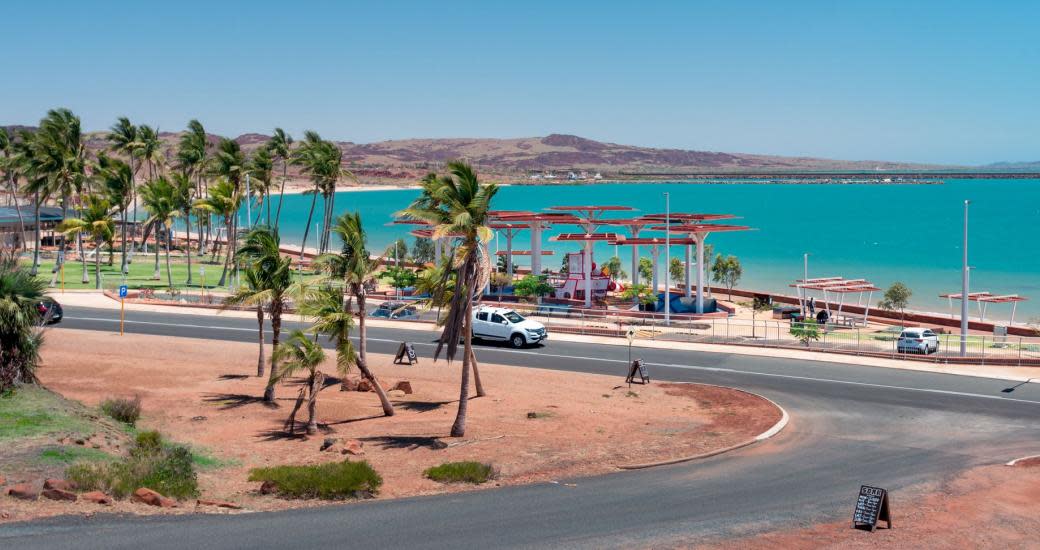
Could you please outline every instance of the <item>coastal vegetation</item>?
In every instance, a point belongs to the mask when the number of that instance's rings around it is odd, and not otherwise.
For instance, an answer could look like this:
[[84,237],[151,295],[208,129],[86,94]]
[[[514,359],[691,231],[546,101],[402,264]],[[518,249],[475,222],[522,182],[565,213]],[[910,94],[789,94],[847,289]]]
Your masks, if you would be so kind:
[[905,316],[905,309],[909,306],[909,302],[913,292],[904,284],[900,282],[896,282],[886,289],[881,299],[878,303],[878,307],[887,311],[898,311],[900,315],[900,325],[904,324]]

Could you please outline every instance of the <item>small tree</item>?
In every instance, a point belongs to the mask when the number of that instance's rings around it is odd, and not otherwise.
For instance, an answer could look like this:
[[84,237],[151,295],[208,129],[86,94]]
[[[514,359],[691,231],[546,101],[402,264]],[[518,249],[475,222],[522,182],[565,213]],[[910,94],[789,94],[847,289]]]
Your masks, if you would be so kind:
[[650,259],[646,258],[640,258],[638,266],[639,273],[641,280],[647,281],[651,281],[653,278],[653,265]]
[[909,305],[909,301],[912,295],[912,291],[907,286],[900,282],[895,282],[886,290],[881,301],[877,305],[882,309],[889,311],[899,311],[900,315],[900,324],[904,325],[905,310]]
[[307,375],[306,381],[300,392],[299,396],[286,424],[292,433],[295,423],[295,416],[302,404],[306,393],[308,405],[308,421],[306,425],[306,433],[312,435],[317,433],[317,425],[315,416],[317,395],[322,389],[325,376],[319,369],[325,359],[324,351],[319,343],[315,340],[311,340],[303,331],[294,330],[286,341],[273,353],[273,362],[279,365],[276,371],[275,382],[281,381],[301,370],[306,371]]
[[402,289],[414,285],[417,279],[416,273],[406,268],[394,266],[385,270],[382,276],[383,279],[388,281],[395,289]]
[[677,285],[684,282],[685,274],[685,266],[682,260],[676,256],[670,259],[669,272],[672,283]]
[[621,294],[621,297],[625,299],[633,299],[638,301],[643,306],[654,304],[656,301],[656,297],[649,286],[645,284],[637,284],[628,286]]
[[811,342],[819,340],[820,336],[819,326],[814,319],[808,318],[799,323],[792,323],[790,329],[790,334],[802,342],[807,348]]
[[554,291],[554,287],[548,283],[546,275],[528,275],[514,284],[514,294],[519,297],[534,297],[539,301],[545,296],[550,294]]
[[407,259],[408,253],[408,249],[406,241],[402,238],[400,238],[388,246],[384,254],[388,261],[393,261],[395,266]]
[[428,263],[434,261],[435,257],[435,253],[433,241],[431,239],[423,237],[416,237],[412,249],[411,255],[413,260],[420,264]]
[[613,278],[627,279],[628,275],[622,268],[621,259],[617,256],[612,256],[606,263],[604,267],[607,269],[607,273]]
[[732,255],[724,257],[719,253],[716,257],[711,269],[714,282],[724,284],[727,288],[730,300],[732,300],[732,289],[739,281],[742,275],[742,267],[738,258]]

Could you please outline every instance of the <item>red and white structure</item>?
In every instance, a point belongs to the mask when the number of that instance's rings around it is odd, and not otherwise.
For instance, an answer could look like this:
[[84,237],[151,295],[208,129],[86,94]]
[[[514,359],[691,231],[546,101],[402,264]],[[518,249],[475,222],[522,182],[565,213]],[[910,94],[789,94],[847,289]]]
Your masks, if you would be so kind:
[[[841,317],[846,295],[856,293],[858,296],[856,305],[865,307],[863,318],[849,317],[851,326],[866,326],[869,315],[873,293],[881,289],[865,279],[848,279],[838,276],[795,280],[790,286],[797,289],[801,308],[806,311],[810,291],[821,291],[824,303],[826,304],[829,318],[836,319]],[[837,313],[832,315],[830,308],[832,304],[831,293],[838,303]],[[864,306],[863,299],[863,293],[867,293],[867,299]]]
[[[984,323],[988,304],[996,304],[1011,303],[1011,313],[1008,327],[1012,326],[1016,315],[1017,303],[1028,300],[1028,298],[1016,294],[1002,295],[995,295],[987,291],[982,291],[978,292],[969,292],[968,297],[968,302],[976,302],[979,314],[979,321]],[[953,307],[953,301],[962,299],[963,293],[951,293],[939,295],[942,298],[948,298],[952,312]],[[951,312],[951,317],[955,316]]]

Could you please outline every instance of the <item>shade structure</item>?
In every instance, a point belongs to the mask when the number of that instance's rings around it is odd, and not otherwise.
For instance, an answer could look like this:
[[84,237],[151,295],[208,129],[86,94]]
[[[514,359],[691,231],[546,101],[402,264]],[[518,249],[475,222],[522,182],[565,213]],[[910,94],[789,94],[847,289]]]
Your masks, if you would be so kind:
[[[863,293],[867,293],[867,297],[862,324],[866,326],[871,305],[873,293],[881,289],[865,279],[849,279],[839,276],[830,276],[797,280],[789,286],[797,289],[801,307],[803,311],[807,311],[808,291],[812,290],[821,291],[829,313],[832,302],[828,295],[833,292],[838,299],[838,305],[836,318],[841,316],[846,294],[857,293],[859,297],[856,305],[861,305]],[[853,319],[853,325],[859,324],[858,320]]]
[[[636,257],[635,251],[637,246],[649,246],[651,253],[651,284],[649,285],[655,296],[659,291],[659,259],[660,251],[666,244],[666,239],[662,237],[649,237],[637,238],[622,236],[607,243],[616,246],[633,246],[633,257]],[[685,246],[694,245],[698,242],[694,239],[680,238],[669,239],[668,244]],[[633,269],[638,269],[638,262],[634,262],[637,266]],[[637,279],[633,277],[633,285]]]
[[576,225],[580,224],[580,219],[572,215],[560,212],[546,212],[512,211],[502,210],[493,212],[495,221],[503,223],[524,224],[530,231],[532,253],[531,270],[533,274],[541,273],[541,257],[542,231],[549,228],[554,224],[561,224]]
[[[980,322],[984,322],[988,305],[994,303],[998,304],[1007,303],[1012,304],[1009,326],[1013,325],[1016,313],[1018,302],[1027,301],[1028,298],[1017,294],[995,295],[987,291],[971,292],[968,295],[968,301],[976,302],[978,309]],[[950,302],[951,312],[952,310],[952,300],[962,300],[963,293],[950,293],[940,295],[941,298],[947,298]]]
[[[672,233],[684,234],[696,241],[697,266],[696,275],[696,313],[704,313],[703,299],[704,291],[704,243],[711,232],[724,232],[747,231],[753,229],[749,226],[703,223],[695,223],[702,220],[723,219],[731,219],[735,217],[727,214],[678,214],[687,218],[681,223],[673,225],[654,226],[653,230],[666,231]],[[693,245],[685,245],[685,293],[688,298],[691,293],[690,273],[691,269],[691,249]],[[650,217],[656,218],[657,214]]]

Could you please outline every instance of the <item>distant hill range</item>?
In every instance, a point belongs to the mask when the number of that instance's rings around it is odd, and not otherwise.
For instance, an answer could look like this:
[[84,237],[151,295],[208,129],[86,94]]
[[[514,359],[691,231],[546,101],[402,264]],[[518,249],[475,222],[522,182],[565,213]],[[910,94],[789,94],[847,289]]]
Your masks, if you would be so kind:
[[[428,172],[438,170],[447,160],[462,159],[474,164],[484,175],[508,181],[529,181],[532,175],[552,173],[564,178],[574,172],[592,180],[597,173],[604,179],[631,179],[646,175],[665,177],[669,175],[764,173],[851,172],[899,172],[956,170],[1039,171],[1040,163],[999,163],[981,167],[965,167],[866,160],[845,160],[651,148],[601,142],[572,135],[554,134],[544,137],[501,139],[482,138],[406,139],[364,144],[349,142],[336,142],[343,151],[344,163],[363,183],[413,183]],[[265,143],[270,136],[250,133],[235,138],[248,153]],[[87,133],[87,147],[97,151],[106,147],[105,132]],[[163,132],[161,136],[171,154],[180,134]],[[299,175],[294,168],[289,172],[295,180]],[[212,134],[211,141],[215,144],[221,137]]]

